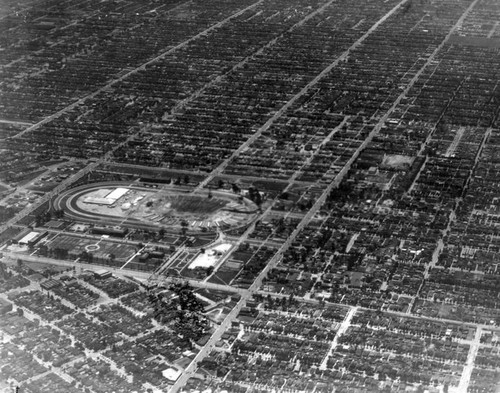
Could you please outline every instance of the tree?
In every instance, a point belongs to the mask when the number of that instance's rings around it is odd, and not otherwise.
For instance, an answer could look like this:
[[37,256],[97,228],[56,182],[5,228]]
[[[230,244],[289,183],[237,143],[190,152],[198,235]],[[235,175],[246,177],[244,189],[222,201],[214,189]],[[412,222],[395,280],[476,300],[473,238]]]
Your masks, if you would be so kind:
[[214,266],[209,266],[206,270],[206,276],[208,277],[212,274],[214,270]]
[[34,244],[32,242],[28,242],[28,250],[30,253],[33,252],[34,248]]
[[50,211],[46,211],[43,215],[42,220],[43,218],[43,222],[47,222],[51,220],[52,216],[52,213]]
[[45,256],[49,255],[48,254],[48,246],[45,244],[41,244],[39,247],[38,251],[40,255]]
[[[56,247],[52,252],[54,257],[57,259],[67,259],[68,254],[68,250],[62,248]],[[49,251],[50,253],[50,250]]]
[[194,294],[193,288],[187,282],[183,284],[178,284],[173,286],[172,289],[179,297],[179,303],[182,310],[187,310],[193,312],[198,312],[203,310],[203,305]]
[[259,206],[262,204],[262,198],[260,193],[257,189],[253,187],[249,187],[248,191],[248,195],[249,199]]
[[192,347],[193,342],[198,340],[206,333],[208,326],[208,321],[202,313],[204,308],[203,305],[195,295],[192,287],[187,283],[175,283],[168,288],[178,296],[172,300],[165,302],[157,298],[154,302],[155,311],[154,315],[159,321],[163,320],[165,316],[169,316],[174,315],[174,328],[177,334],[181,337]]
[[259,191],[256,191],[254,198],[254,200],[253,200],[256,205],[260,207],[260,206],[262,203],[262,197]]
[[54,217],[60,219],[64,217],[64,211],[62,209],[58,209],[54,211]]
[[288,192],[283,192],[279,197],[279,199],[287,200],[289,196]]
[[34,226],[37,227],[42,225],[43,223],[43,221],[41,215],[37,215],[35,218],[35,222]]
[[188,222],[184,220],[182,220],[180,224],[181,224],[181,232],[182,236],[185,236],[187,232]]
[[267,304],[268,308],[273,309],[274,307],[274,301],[273,297],[269,294],[267,296]]

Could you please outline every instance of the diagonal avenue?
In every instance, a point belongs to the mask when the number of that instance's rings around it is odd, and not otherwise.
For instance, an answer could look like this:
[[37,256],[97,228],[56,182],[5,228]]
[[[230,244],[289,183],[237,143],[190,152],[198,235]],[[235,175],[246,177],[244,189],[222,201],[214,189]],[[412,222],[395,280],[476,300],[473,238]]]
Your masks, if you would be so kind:
[[352,51],[359,47],[374,31],[397,11],[401,7],[411,0],[402,0],[379,20],[364,34],[325,68],[284,105],[263,125],[246,141],[227,158],[216,168],[211,172],[207,178],[202,181],[194,191],[200,190],[208,184],[214,178],[222,173],[226,168],[230,162],[234,159],[254,142],[265,132],[298,100],[307,93],[337,66],[348,58]]
[[[207,356],[230,324],[253,294],[257,292],[270,270],[276,267],[281,260],[283,254],[289,249],[300,233],[311,221],[327,199],[333,189],[341,183],[353,163],[365,148],[379,132],[385,123],[425,70],[435,59],[449,38],[461,25],[468,14],[479,1],[474,0],[448,32],[441,42],[429,56],[413,77],[399,94],[390,107],[380,119],[364,141],[352,155],[342,169],[328,185],[312,207],[302,219],[293,232],[281,246],[252,284],[249,289],[241,292],[241,298],[209,340],[172,387],[171,391],[175,392],[182,388],[190,377],[194,374],[198,362]],[[283,106],[262,126],[247,140],[214,170],[209,175],[195,190],[199,190],[224,171],[228,164],[266,131],[293,105],[340,64],[386,21],[398,12],[403,5],[407,4],[411,0],[402,0],[378,21],[361,37],[325,68]],[[156,58],[113,81],[107,87],[143,69],[145,65],[161,59],[169,50]],[[105,155],[102,159],[90,165],[76,175],[80,177],[110,157],[113,150]],[[80,100],[52,116],[53,119],[78,105]],[[52,119],[48,118],[24,131],[33,130]],[[54,195],[70,183],[60,186],[49,195]],[[102,89],[82,99],[83,100],[91,98]],[[349,327],[350,319],[346,319],[345,328]],[[262,1],[250,5],[247,9],[255,6]],[[463,384],[468,383],[465,375]],[[193,38],[178,45],[184,45]],[[335,348],[335,340],[331,348]],[[217,24],[208,29],[216,28]],[[349,315],[354,315],[354,310]],[[229,19],[237,15],[233,14]],[[74,176],[71,181],[75,180]]]
[[[323,192],[312,207],[255,280],[246,293],[242,294],[241,299],[210,338],[207,343],[188,366],[173,386],[170,391],[175,393],[184,386],[189,378],[193,376],[199,361],[209,354],[229,326],[231,322],[239,313],[248,300],[257,292],[266,276],[280,261],[284,253],[291,245],[300,233],[310,222],[323,205],[332,190],[339,185],[360,153],[378,133],[390,116],[425,70],[435,59],[452,34],[460,27],[467,16],[480,0],[474,0],[450,29],[448,33],[427,59],[395,100],[391,106],[381,118],[365,140],[358,148],[334,179]],[[237,150],[211,173],[203,183],[199,185],[198,190],[223,171],[231,160],[239,154],[278,119],[291,105],[330,72],[341,61],[347,58],[350,53],[359,46],[383,23],[391,16],[397,12],[399,8],[405,4],[408,0],[403,0],[394,7],[347,50],[319,74],[295,96],[289,101],[251,137]]]
[[100,88],[76,101],[53,114],[27,128],[15,136],[14,138],[18,138],[26,133],[37,129],[43,125],[55,119],[72,110],[86,101],[95,97],[101,93],[109,89],[120,82],[139,72],[144,71],[146,67],[156,63],[162,60],[167,56],[178,50],[183,48],[192,42],[203,37],[251,9],[261,4],[264,0],[258,0],[258,1],[232,14],[226,18],[214,24],[195,35],[164,51],[155,57],[129,71],[117,78],[113,79]]
[[[37,123],[33,124],[13,137],[18,138],[29,132],[33,131],[72,110],[86,101],[92,99],[102,92],[123,81],[137,73],[145,70],[147,66],[157,63],[165,59],[169,55],[185,47],[194,41],[207,35],[214,32],[225,24],[230,22],[234,19],[264,2],[264,0],[259,0],[211,26],[194,36],[165,51],[141,65],[117,78],[110,81],[104,86]],[[321,12],[337,0],[329,0],[320,7],[306,15],[306,16],[270,41],[255,52],[240,61],[230,69],[209,82],[194,92],[188,97],[178,103],[169,111],[169,115],[173,115],[181,111],[184,106],[198,97],[206,90],[212,86],[218,83],[228,74],[243,67],[251,60],[273,45],[287,33],[302,25]],[[9,226],[28,215],[38,207],[66,188],[70,184],[97,169],[101,163],[105,162],[111,159],[114,153],[133,139],[143,130],[130,134],[125,140],[116,145],[97,161],[90,164],[74,175],[57,186],[57,188],[44,195],[37,204],[25,208],[16,216],[0,227],[0,232]],[[171,10],[176,10],[176,6]],[[186,4],[184,1],[181,5]]]

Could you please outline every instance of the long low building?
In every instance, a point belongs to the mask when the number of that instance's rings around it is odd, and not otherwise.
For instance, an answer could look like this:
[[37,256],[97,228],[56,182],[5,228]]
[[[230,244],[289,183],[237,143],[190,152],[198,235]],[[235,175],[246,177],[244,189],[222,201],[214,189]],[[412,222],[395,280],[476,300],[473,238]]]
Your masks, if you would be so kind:
[[108,189],[101,190],[93,192],[91,196],[88,196],[83,199],[85,203],[105,205],[112,205],[129,192],[128,188],[119,187],[111,191]]
[[123,237],[128,233],[128,229],[126,228],[116,227],[96,226],[92,228],[91,227],[90,232],[93,234],[107,235],[112,236],[119,237]]
[[44,237],[48,234],[47,233],[46,231],[41,232],[35,231],[31,231],[27,233],[25,231],[12,240],[16,242],[21,245],[34,245]]

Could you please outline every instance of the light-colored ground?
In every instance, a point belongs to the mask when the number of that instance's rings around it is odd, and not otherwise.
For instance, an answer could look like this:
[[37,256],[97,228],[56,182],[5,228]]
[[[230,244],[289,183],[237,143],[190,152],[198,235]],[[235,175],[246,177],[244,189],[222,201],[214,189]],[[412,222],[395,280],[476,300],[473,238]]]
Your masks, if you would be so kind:
[[396,168],[396,169],[400,168],[404,168],[406,166],[411,166],[414,160],[414,157],[402,155],[394,154],[390,155],[385,155],[382,164],[383,167]]
[[198,255],[189,266],[189,269],[193,269],[197,267],[201,267],[206,268],[210,266],[213,266],[231,249],[232,245],[227,243],[223,243],[208,249],[203,253]]
[[[76,203],[80,209],[100,215],[110,215],[118,217],[137,216],[137,218],[142,218],[135,212],[143,200],[155,194],[156,193],[140,190],[131,189],[125,194],[119,198],[112,204],[101,204],[93,203],[93,201],[103,198],[107,194],[113,192],[113,188],[103,188],[98,190],[92,191],[81,196]],[[92,201],[89,203],[86,201]]]

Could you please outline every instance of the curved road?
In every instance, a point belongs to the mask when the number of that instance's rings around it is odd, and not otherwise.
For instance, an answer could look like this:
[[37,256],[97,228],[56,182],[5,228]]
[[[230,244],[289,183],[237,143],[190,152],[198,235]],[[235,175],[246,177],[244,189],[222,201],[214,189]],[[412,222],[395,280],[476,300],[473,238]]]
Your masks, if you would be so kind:
[[[123,225],[128,227],[148,230],[152,229],[157,230],[165,225],[158,222],[150,221],[132,217],[127,217],[125,213],[123,217],[109,214],[96,213],[89,211],[83,209],[77,205],[77,199],[89,192],[104,188],[114,188],[123,187],[135,190],[151,192],[161,191],[163,189],[157,188],[150,188],[131,182],[114,181],[110,182],[101,182],[82,185],[66,191],[53,200],[52,205],[56,210],[63,210],[68,217],[78,221],[116,225]],[[234,199],[237,197],[229,192],[217,191],[213,191],[214,194],[219,194],[230,199]],[[178,193],[186,192],[183,189],[172,186],[172,191]],[[248,219],[241,225],[246,225],[252,218],[251,216],[256,212],[252,212],[248,215]],[[200,231],[194,230],[188,233],[194,235],[200,235]],[[169,227],[180,228],[180,225],[170,225]]]

